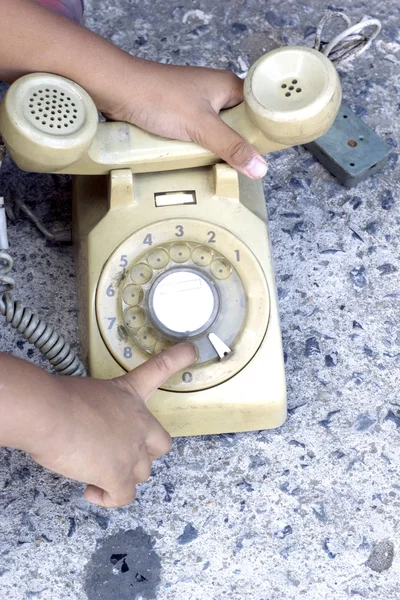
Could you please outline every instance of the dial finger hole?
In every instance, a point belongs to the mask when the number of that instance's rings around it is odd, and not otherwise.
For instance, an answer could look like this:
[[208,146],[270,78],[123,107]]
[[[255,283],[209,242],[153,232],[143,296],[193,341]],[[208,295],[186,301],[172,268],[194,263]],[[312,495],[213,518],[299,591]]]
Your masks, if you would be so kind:
[[165,267],[169,262],[169,256],[166,250],[161,248],[157,248],[150,252],[147,257],[148,262],[150,266],[154,269],[161,269]]
[[144,297],[144,293],[141,287],[137,285],[129,285],[125,287],[125,288],[122,294],[122,298],[125,303],[133,307],[138,305],[142,302]]
[[211,266],[211,271],[214,276],[218,279],[222,280],[226,279],[231,275],[232,271],[232,266],[229,261],[223,258],[219,258],[221,259],[214,260]]
[[191,253],[191,249],[189,245],[183,242],[173,244],[170,248],[170,255],[172,260],[177,263],[183,263],[189,260]]
[[139,329],[136,334],[135,339],[136,343],[140,346],[145,349],[149,349],[156,345],[157,340],[156,335],[154,331],[151,327],[146,326]]
[[171,342],[165,339],[161,340],[159,340],[156,344],[154,349],[154,353],[157,354],[169,348],[173,347],[174,344]]
[[201,267],[205,267],[209,265],[212,261],[213,257],[213,253],[212,249],[205,246],[199,246],[193,249],[192,255],[192,259],[195,264]]
[[142,308],[138,307],[131,307],[124,312],[124,321],[127,326],[131,329],[138,329],[144,326],[146,319],[146,312]]
[[153,273],[151,268],[148,264],[144,263],[139,263],[133,267],[131,271],[131,278],[134,283],[140,285],[148,283],[151,279]]

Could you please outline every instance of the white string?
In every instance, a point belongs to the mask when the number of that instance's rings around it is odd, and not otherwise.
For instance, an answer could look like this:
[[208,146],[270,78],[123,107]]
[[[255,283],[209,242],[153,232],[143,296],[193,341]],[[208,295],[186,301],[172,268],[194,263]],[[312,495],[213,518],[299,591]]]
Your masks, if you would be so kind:
[[[321,19],[317,27],[314,44],[314,49],[321,52],[337,65],[354,60],[369,48],[372,42],[379,33],[382,27],[381,22],[377,19],[365,15],[358,24],[352,25],[348,16],[341,12],[334,12],[328,11]],[[345,21],[348,28],[339,34],[327,43],[322,41],[322,33],[325,25],[335,18],[340,18]],[[368,34],[361,34],[362,31],[369,27],[375,28]]]

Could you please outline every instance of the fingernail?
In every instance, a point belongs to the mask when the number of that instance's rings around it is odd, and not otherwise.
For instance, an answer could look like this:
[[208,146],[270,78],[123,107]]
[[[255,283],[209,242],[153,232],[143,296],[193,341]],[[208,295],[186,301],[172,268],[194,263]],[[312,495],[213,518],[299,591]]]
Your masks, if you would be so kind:
[[261,157],[255,156],[250,162],[245,169],[248,176],[252,178],[259,179],[265,176],[268,170],[268,166],[265,160]]

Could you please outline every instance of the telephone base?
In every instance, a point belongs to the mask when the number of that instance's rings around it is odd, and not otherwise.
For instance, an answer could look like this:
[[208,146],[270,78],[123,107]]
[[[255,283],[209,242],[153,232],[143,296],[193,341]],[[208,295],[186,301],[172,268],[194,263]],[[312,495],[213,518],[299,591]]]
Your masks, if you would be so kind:
[[[286,418],[286,395],[282,344],[264,198],[262,184],[242,176],[225,164],[163,173],[134,174],[128,169],[115,170],[108,176],[78,176],[74,178],[74,226],[73,233],[76,255],[82,356],[92,376],[105,379],[123,375],[163,348],[185,338],[174,321],[184,318],[194,319],[192,340],[198,350],[198,363],[173,377],[151,396],[147,406],[172,436],[212,434],[266,429],[280,426]],[[165,310],[166,294],[173,293],[171,308],[187,294],[191,304],[170,315]],[[233,352],[221,361],[209,340],[210,331]],[[214,308],[201,320],[207,302],[215,302]],[[173,281],[181,272],[185,274],[183,285]],[[161,306],[155,301],[160,296]]]

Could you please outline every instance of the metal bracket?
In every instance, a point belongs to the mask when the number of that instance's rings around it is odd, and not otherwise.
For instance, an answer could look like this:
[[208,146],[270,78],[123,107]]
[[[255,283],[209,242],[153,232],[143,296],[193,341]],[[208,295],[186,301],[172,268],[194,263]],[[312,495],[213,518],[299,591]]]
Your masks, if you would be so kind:
[[390,147],[354,113],[346,105],[342,104],[334,123],[325,135],[304,146],[308,150],[338,179],[341,184],[349,188],[353,187],[366,178],[382,169],[390,152]]

